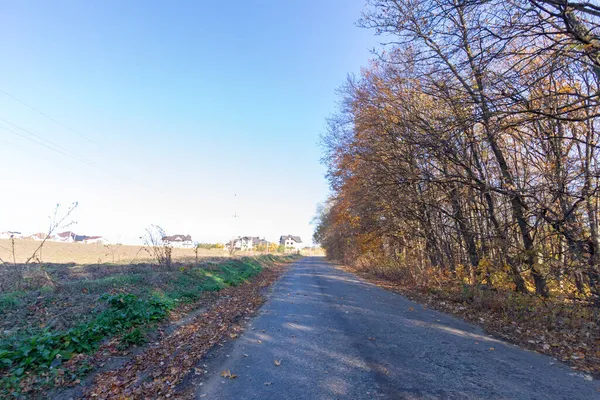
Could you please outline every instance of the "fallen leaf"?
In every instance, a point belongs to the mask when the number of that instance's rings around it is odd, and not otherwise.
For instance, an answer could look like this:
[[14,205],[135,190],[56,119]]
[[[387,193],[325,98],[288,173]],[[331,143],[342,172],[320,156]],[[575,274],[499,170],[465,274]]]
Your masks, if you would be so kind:
[[414,312],[414,308],[413,307],[409,307],[408,310],[412,312],[413,310]]
[[281,361],[279,360],[274,360],[274,362],[275,366],[279,366],[281,365]]
[[376,339],[375,337],[368,337],[368,340],[373,341],[377,340]]
[[221,372],[221,376],[226,378],[233,379],[237,378],[237,376],[238,375],[232,374],[230,370],[225,370]]
[[573,360],[577,360],[585,358],[585,354],[581,353],[582,352],[578,352],[573,354],[572,353],[571,357]]
[[261,344],[263,342],[261,340],[257,340],[257,343]]
[[230,333],[230,338],[234,339],[238,337],[238,334],[234,333],[232,333],[231,335]]
[[489,351],[494,351],[495,350],[492,346],[491,348],[490,346]]

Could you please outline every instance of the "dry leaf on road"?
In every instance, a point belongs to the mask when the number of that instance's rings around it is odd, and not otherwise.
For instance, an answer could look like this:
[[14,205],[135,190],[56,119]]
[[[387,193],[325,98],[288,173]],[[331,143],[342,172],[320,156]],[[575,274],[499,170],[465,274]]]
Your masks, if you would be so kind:
[[237,378],[237,376],[238,375],[232,374],[230,370],[225,370],[221,372],[221,376],[226,378],[233,379]]

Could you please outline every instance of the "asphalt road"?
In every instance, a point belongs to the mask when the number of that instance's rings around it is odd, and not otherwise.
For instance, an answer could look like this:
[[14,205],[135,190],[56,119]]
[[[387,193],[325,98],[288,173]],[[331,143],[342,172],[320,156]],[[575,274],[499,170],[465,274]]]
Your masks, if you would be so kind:
[[[204,399],[481,399],[600,399],[600,384],[598,380],[591,381],[549,357],[521,349],[488,336],[478,328],[448,315],[427,309],[403,297],[364,282],[352,275],[338,270],[321,258],[311,257],[297,262],[276,285],[257,317],[250,321],[244,334],[211,356],[207,362],[208,378],[199,388],[197,398]],[[237,375],[235,379],[224,378],[219,374],[226,369]]]

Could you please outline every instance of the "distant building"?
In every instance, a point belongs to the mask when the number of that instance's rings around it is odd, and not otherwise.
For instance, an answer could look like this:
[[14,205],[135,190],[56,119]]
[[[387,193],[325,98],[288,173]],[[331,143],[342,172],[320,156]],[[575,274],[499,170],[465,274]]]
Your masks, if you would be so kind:
[[83,243],[87,244],[94,243],[98,243],[102,244],[108,242],[101,236],[95,236],[79,235],[71,231],[66,231],[57,234],[53,240],[61,242],[72,243]]
[[174,247],[183,248],[190,248],[195,247],[190,235],[176,234],[176,235],[162,237],[162,242],[167,245]]
[[11,231],[0,232],[0,239],[7,239],[16,238],[14,239],[22,238],[21,232]]
[[35,240],[38,241],[42,241],[46,239],[49,240],[54,240],[57,238],[54,236],[48,236],[48,234],[47,233],[43,233],[39,232],[41,233],[36,233],[27,237],[29,239]]
[[260,239],[259,237],[249,236],[244,236],[233,239],[224,245],[227,249],[231,249],[232,244],[234,249],[238,250],[249,251],[255,250],[257,246],[262,245],[267,246],[268,242],[264,238]]
[[290,250],[297,251],[301,249],[302,240],[299,236],[295,236],[291,235],[287,234],[289,235],[282,235],[280,238],[280,245],[282,245],[287,249],[285,250]]
[[57,234],[56,239],[56,241],[71,243],[75,242],[77,236],[74,232],[70,231],[64,231],[66,232],[61,232]]
[[84,238],[82,241],[83,243],[90,244],[107,244],[108,242],[109,241],[101,236],[84,236]]

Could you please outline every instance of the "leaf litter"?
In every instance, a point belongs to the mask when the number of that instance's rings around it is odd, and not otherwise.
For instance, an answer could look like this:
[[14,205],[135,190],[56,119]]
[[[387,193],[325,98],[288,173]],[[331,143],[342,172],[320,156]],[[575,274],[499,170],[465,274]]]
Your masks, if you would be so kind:
[[[253,315],[260,305],[264,302],[263,289],[273,283],[280,275],[282,268],[274,267],[265,269],[250,282],[236,287],[229,287],[218,292],[217,300],[188,324],[165,336],[144,351],[119,368],[98,374],[95,378],[92,386],[86,390],[83,397],[90,399],[103,399],[124,398],[131,399],[154,398],[169,398],[186,399],[194,397],[195,387],[186,383],[188,376],[202,374],[202,369],[196,367],[207,352],[214,346],[225,340],[236,338],[240,329],[237,324]],[[234,379],[238,376],[227,369],[220,374],[223,378]]]

